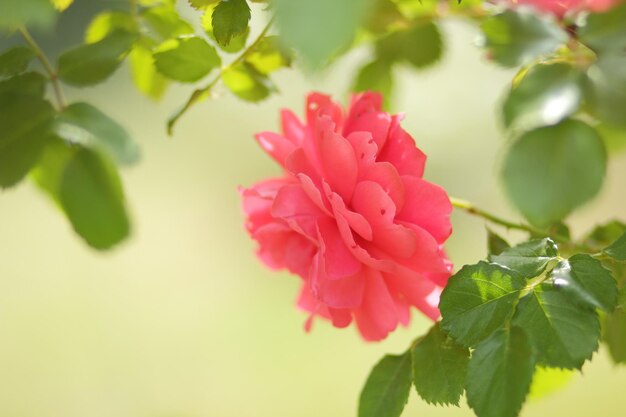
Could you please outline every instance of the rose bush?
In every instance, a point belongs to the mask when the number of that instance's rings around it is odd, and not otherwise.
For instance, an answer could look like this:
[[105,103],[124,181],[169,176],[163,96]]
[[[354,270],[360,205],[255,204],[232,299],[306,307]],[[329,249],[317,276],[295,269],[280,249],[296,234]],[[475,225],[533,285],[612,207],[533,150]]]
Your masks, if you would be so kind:
[[289,110],[282,111],[282,133],[263,132],[256,135],[259,145],[284,168],[284,176],[260,182],[242,191],[247,231],[259,243],[258,256],[268,267],[275,269],[285,268],[301,277],[303,282],[297,305],[311,314],[305,328],[310,329],[313,318],[318,316],[331,320],[335,327],[346,327],[354,320],[364,339],[372,341],[383,339],[400,324],[408,324],[412,305],[434,320],[440,316],[437,306],[441,290],[451,273],[451,266],[442,247],[451,232],[450,215],[452,208],[448,196],[442,188],[422,179],[426,157],[417,147],[413,139],[400,125],[402,115],[391,115],[381,110],[381,96],[372,92],[356,95],[346,113],[326,95],[313,93],[308,96],[304,124]]

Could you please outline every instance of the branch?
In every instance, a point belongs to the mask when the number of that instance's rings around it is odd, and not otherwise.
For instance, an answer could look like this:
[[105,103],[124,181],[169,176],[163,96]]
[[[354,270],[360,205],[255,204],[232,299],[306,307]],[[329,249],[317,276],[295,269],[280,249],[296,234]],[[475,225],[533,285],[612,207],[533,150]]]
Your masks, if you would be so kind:
[[267,34],[273,22],[273,18],[268,21],[268,22],[256,39],[235,59],[232,62],[221,68],[219,72],[214,79],[209,82],[206,86],[196,89],[193,92],[183,107],[174,115],[168,120],[167,127],[167,133],[172,136],[174,127],[177,122],[186,112],[190,108],[204,97],[219,81],[224,73],[231,68],[244,61],[246,57],[250,54],[259,43]]
[[19,32],[29,46],[33,49],[38,59],[42,64],[52,84],[58,107],[62,111],[66,106],[66,101],[59,81],[57,72],[54,69],[43,51],[25,27],[20,27]]

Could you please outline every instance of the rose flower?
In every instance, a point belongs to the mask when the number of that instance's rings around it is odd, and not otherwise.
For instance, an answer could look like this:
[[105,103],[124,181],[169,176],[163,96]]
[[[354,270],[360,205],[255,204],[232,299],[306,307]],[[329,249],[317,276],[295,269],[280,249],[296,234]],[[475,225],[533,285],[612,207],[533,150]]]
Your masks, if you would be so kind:
[[315,315],[330,320],[335,327],[344,328],[354,321],[364,339],[371,341],[383,339],[400,324],[407,325],[410,319],[410,307],[415,307],[434,320],[439,317],[438,304],[440,292],[450,275],[452,266],[442,247],[451,232],[450,215],[452,207],[447,194],[442,188],[423,179],[426,156],[417,148],[413,139],[400,125],[402,116],[389,114],[381,110],[381,96],[370,92],[356,95],[346,113],[326,95],[313,93],[308,96],[304,124],[289,110],[282,110],[282,133],[263,132],[256,135],[257,142],[284,170],[282,177],[265,180],[242,190],[244,212],[247,216],[246,228],[253,239],[259,243],[258,256],[270,269],[286,269],[302,278],[302,287],[297,304],[310,314],[305,327],[309,330]]

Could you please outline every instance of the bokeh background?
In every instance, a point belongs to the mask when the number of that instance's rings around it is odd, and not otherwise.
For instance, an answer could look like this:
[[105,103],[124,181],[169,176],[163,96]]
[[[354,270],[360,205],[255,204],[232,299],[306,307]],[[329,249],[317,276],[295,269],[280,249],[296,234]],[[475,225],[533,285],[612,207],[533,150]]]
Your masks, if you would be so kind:
[[[54,206],[28,183],[0,194],[0,417],[355,417],[358,395],[371,367],[383,354],[401,352],[430,325],[416,313],[409,328],[398,330],[382,343],[364,343],[353,328],[338,330],[319,320],[309,335],[302,330],[306,315],[293,307],[300,279],[266,270],[254,257],[255,246],[245,233],[237,188],[279,173],[274,163],[258,148],[252,137],[255,131],[277,129],[279,108],[288,107],[302,113],[305,94],[313,89],[329,93],[345,102],[357,65],[368,58],[368,49],[355,50],[323,74],[307,75],[298,69],[281,71],[276,78],[281,93],[260,104],[246,104],[226,94],[196,106],[181,122],[173,138],[166,137],[165,120],[187,97],[191,89],[173,88],[159,104],[144,98],[132,86],[128,69],[123,67],[109,82],[92,89],[66,89],[69,100],[89,100],[127,127],[143,148],[143,161],[122,173],[134,221],[133,237],[110,253],[100,254],[85,246]],[[424,72],[398,71],[394,107],[407,115],[404,125],[429,157],[426,178],[444,186],[452,195],[468,199],[495,212],[514,217],[501,192],[496,175],[505,141],[494,110],[513,75],[488,63],[474,46],[477,31],[460,21],[444,24],[448,48],[441,64]],[[526,405],[523,416],[623,417],[626,368],[613,367],[602,348],[590,364],[559,392]],[[573,230],[578,236],[596,223],[616,216],[625,219],[623,181],[626,176],[626,155],[611,158],[606,184],[599,198],[570,218]],[[455,231],[446,248],[457,266],[483,258],[486,252],[485,224],[478,219],[456,212],[453,217]],[[79,39],[90,15],[109,1],[78,1],[61,20],[55,32],[38,35],[51,54]],[[413,392],[404,416],[472,416],[468,408],[438,408],[425,405]]]

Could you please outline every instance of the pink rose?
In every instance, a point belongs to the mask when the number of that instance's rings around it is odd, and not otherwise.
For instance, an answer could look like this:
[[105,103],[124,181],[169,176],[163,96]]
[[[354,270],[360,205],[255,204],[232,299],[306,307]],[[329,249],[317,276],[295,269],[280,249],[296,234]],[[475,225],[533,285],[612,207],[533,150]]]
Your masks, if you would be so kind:
[[346,327],[354,320],[363,338],[371,341],[383,339],[400,324],[407,325],[410,319],[410,307],[415,306],[434,321],[440,316],[437,308],[440,292],[450,275],[452,267],[443,250],[443,244],[451,233],[450,215],[452,208],[446,191],[422,178],[426,157],[416,146],[413,139],[400,125],[402,117],[381,111],[381,95],[365,92],[354,97],[347,114],[326,95],[312,93],[308,97],[304,124],[289,110],[282,110],[282,133],[263,132],[256,135],[259,144],[284,170],[284,176],[260,182],[242,191],[247,231],[259,243],[258,256],[268,267],[275,269],[286,268],[304,280],[297,305],[311,314],[305,328],[310,329],[313,317],[320,316],[331,321],[335,327]]
[[505,0],[510,3],[515,4],[532,6],[541,11],[552,13],[561,18],[569,11],[579,11],[586,10],[594,12],[602,12],[610,9],[623,1],[624,0]]

